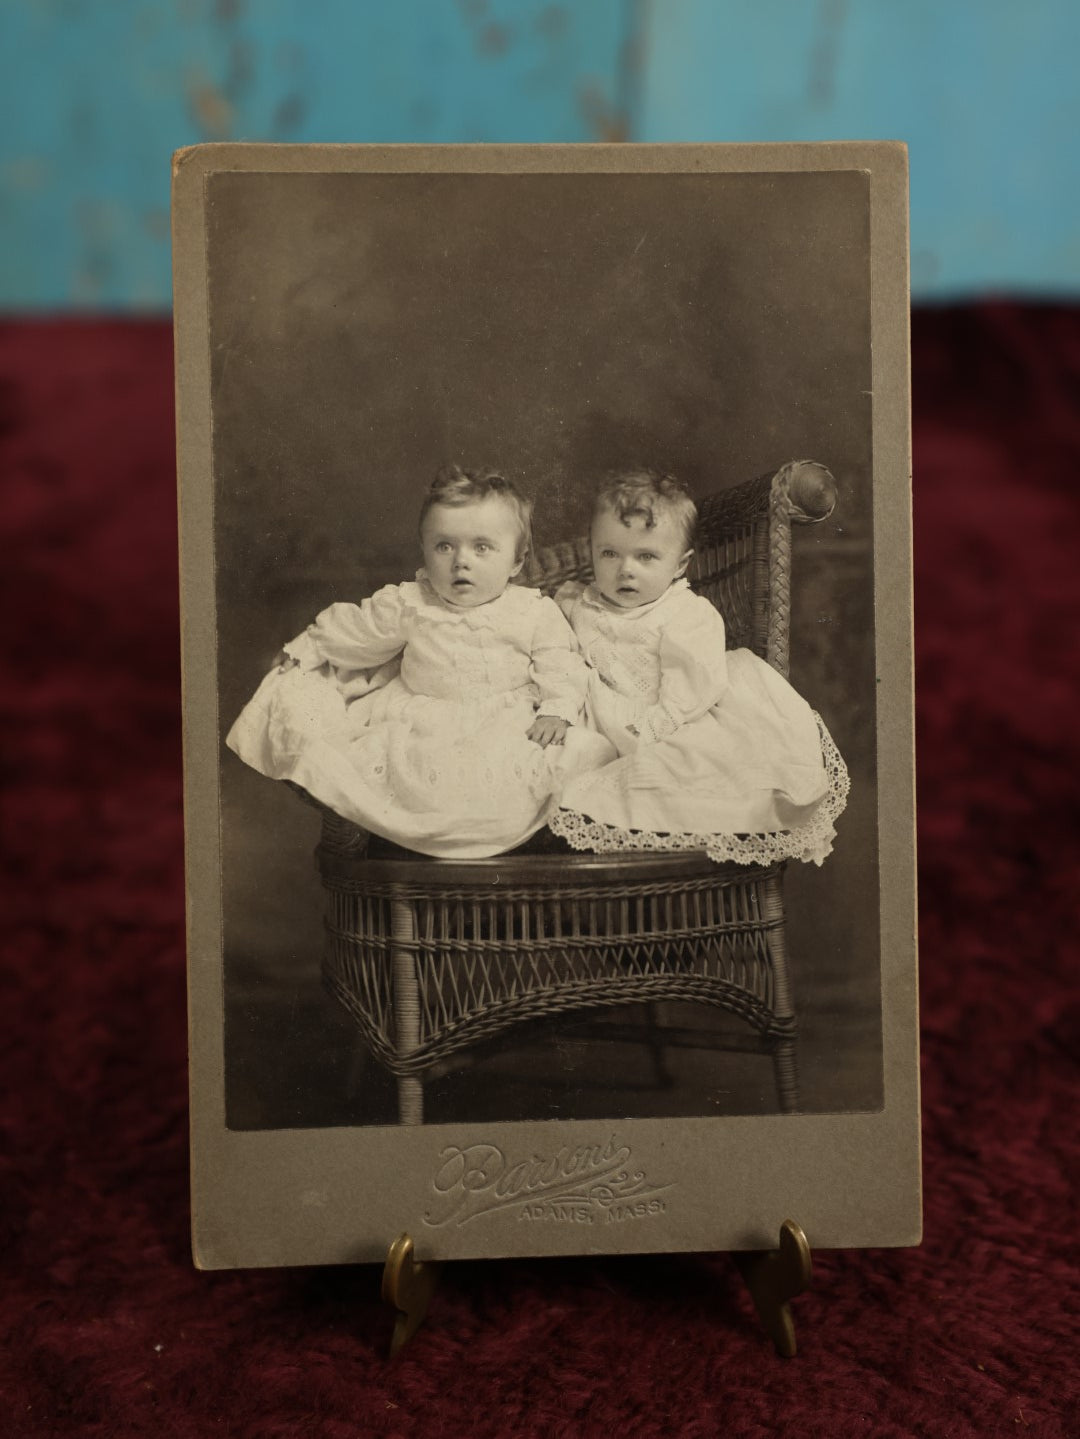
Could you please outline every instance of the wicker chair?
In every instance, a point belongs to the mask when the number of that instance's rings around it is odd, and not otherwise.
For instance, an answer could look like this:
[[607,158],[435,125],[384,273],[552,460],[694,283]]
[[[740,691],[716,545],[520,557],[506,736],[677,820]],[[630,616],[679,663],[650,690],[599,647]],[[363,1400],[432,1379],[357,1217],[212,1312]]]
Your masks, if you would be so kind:
[[[722,1007],[747,1021],[774,1063],[779,1105],[786,1113],[798,1109],[796,1020],[789,974],[782,889],[784,865],[717,865],[701,853],[575,854],[512,854],[472,861],[369,856],[367,833],[324,809],[322,838],[315,856],[327,898],[324,982],[354,1018],[370,1050],[397,1078],[400,1123],[422,1123],[424,1074],[467,1048],[527,1021],[637,1003],[686,1000]],[[724,614],[729,647],[747,646],[787,674],[790,601],[791,523],[817,522],[832,513],[836,492],[830,472],[813,462],[791,462],[779,471],[710,497],[703,504],[690,580]],[[565,580],[592,578],[588,542],[583,538],[538,553],[529,581],[550,594]]]

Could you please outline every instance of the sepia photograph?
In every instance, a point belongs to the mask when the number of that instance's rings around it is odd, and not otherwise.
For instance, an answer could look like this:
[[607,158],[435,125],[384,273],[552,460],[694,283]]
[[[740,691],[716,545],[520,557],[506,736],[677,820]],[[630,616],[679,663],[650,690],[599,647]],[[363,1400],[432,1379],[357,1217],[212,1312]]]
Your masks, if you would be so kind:
[[393,168],[385,152],[377,166],[210,167],[203,186],[214,644],[212,653],[220,855],[221,1102],[228,1131],[431,1130],[544,1123],[612,1123],[880,1113],[884,1102],[879,820],[870,172],[864,168],[576,169]]

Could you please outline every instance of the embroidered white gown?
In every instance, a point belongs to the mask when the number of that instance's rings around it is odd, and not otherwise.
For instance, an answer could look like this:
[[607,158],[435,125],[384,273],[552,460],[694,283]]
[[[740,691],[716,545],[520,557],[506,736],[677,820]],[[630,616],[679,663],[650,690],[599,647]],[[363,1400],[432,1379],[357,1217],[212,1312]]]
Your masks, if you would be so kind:
[[[340,815],[405,847],[434,856],[468,858],[490,856],[514,847],[542,827],[568,776],[613,758],[611,745],[579,724],[588,678],[569,626],[554,602],[536,591],[512,585],[494,601],[470,609],[443,602],[420,571],[416,582],[387,586],[359,605],[335,603],[285,649],[292,662],[269,673],[226,737],[228,745],[248,764],[269,777],[293,781]],[[563,744],[542,748],[526,734],[539,713],[565,718],[571,726]]]
[[820,719],[780,674],[748,649],[726,650],[724,621],[708,599],[694,595],[683,578],[651,604],[629,609],[611,605],[593,585],[565,584],[555,597],[572,625],[589,668],[588,714],[591,722],[616,748],[620,758],[600,770],[570,778],[549,826],[576,848],[604,852],[635,849],[706,849],[714,860],[758,863],[792,857],[821,863],[832,847],[834,820],[845,805],[849,781],[843,762]]

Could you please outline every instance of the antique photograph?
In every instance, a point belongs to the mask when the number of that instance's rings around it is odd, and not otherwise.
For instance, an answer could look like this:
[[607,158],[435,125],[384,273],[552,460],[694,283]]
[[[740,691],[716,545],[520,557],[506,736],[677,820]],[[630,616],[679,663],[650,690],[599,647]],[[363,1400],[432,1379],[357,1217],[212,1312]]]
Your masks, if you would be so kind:
[[864,174],[797,175],[215,175],[208,184],[208,253],[221,727],[226,1099],[236,1128],[868,1110],[881,1105],[872,587],[869,182]]
[[879,824],[879,642],[875,619],[875,460],[870,171],[863,166],[544,164],[518,166],[396,164],[393,151],[310,152],[301,163],[260,169],[257,147],[241,147],[245,165],[207,165],[201,196],[203,371],[213,645],[198,653],[213,691],[221,1027],[212,1085],[228,1133],[384,1132],[429,1131],[457,1164],[460,1128],[590,1124],[610,1147],[612,1124],[877,1115],[886,1107]]

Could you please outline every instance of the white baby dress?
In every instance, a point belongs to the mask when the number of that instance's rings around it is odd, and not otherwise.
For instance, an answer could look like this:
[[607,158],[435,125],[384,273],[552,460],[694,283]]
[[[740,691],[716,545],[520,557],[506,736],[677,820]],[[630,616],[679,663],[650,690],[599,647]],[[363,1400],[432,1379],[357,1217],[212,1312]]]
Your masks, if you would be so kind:
[[628,609],[610,604],[593,585],[565,584],[555,597],[572,625],[589,667],[588,713],[591,722],[616,748],[620,758],[602,769],[570,778],[549,825],[575,848],[605,852],[641,849],[704,849],[718,862],[763,863],[791,857],[820,863],[831,850],[835,819],[845,805],[849,781],[844,764],[821,720],[778,672],[748,649],[726,650],[724,621],[708,599],[694,595],[683,578],[650,604]]
[[[342,817],[403,846],[432,856],[474,858],[505,852],[541,829],[569,775],[612,759],[611,745],[579,724],[588,678],[570,629],[555,603],[534,590],[512,585],[492,602],[466,609],[442,601],[421,570],[415,582],[387,586],[359,605],[335,603],[285,649],[292,662],[269,673],[232,728],[226,742],[245,762],[271,778],[293,781]],[[537,714],[562,717],[571,725],[564,743],[543,748],[526,736]]]

